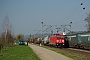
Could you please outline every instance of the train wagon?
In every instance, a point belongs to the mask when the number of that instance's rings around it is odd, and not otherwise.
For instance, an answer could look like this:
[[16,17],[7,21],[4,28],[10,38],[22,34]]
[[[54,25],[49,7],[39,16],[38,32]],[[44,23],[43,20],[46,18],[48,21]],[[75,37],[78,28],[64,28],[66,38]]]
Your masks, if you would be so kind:
[[90,49],[90,34],[82,34],[81,37],[80,44],[80,48],[89,49]]
[[65,38],[63,34],[55,34],[52,36],[50,36],[49,44],[50,46],[63,47],[65,44]]
[[47,37],[44,37],[44,45],[48,45],[49,43],[49,36],[45,36]]
[[77,45],[77,40],[76,35],[67,35],[68,40],[69,42],[68,41],[69,47],[76,47]]
[[66,36],[68,37],[69,44],[69,47],[81,48],[86,49],[90,49],[90,33],[83,33],[81,34],[74,34]]

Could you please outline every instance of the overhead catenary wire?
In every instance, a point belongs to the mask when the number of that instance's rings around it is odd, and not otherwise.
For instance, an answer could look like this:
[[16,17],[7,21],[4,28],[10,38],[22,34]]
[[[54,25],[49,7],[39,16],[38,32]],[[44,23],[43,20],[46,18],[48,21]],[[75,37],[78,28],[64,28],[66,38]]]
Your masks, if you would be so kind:
[[[71,18],[85,9],[86,9],[86,7],[90,5],[90,4],[88,5],[87,6],[82,8],[83,10],[78,11],[78,12],[73,15],[67,18],[70,19]],[[78,21],[73,23],[73,24],[78,22],[82,20],[80,20]],[[74,12],[77,8],[73,11]],[[83,5],[83,3],[80,4]],[[86,0],[83,1],[85,2]],[[83,19],[82,21],[84,21]]]
[[[77,6],[69,15],[68,13],[68,16],[61,20],[61,22],[67,19],[69,19],[75,15],[79,13],[80,13],[81,10],[75,13],[74,13],[80,6],[81,4],[82,6],[85,1],[86,3],[86,0],[84,0],[79,6],[78,4],[78,8]],[[84,7],[84,9],[85,9],[85,8]]]
[[[90,4],[85,5],[87,6],[82,6],[81,9],[82,10],[80,10],[75,13],[75,11],[80,7],[78,6],[74,11],[70,12],[72,13],[70,14],[62,20],[61,20],[62,22],[65,18],[65,20],[69,19],[69,20],[74,16],[80,13],[84,10],[85,12],[85,10]],[[84,19],[80,20],[79,20],[73,23],[74,24],[75,24],[78,22],[84,22]],[[83,5],[86,1],[87,0],[83,0],[85,1],[80,4],[81,5]],[[77,26],[77,24],[76,27],[79,27],[83,25],[81,24]],[[80,17],[79,15],[78,17],[74,18],[70,21],[72,21],[72,20],[77,18]],[[66,29],[68,30],[67,27]],[[83,18],[83,17],[82,16],[82,18]],[[66,23],[65,22],[65,24],[66,24]],[[85,26],[84,25],[84,27],[85,27]],[[79,28],[79,30],[80,30],[80,29]]]
[[[84,19],[80,20],[79,20],[73,23],[74,24],[78,23],[76,22],[84,21]],[[90,5],[90,4],[87,4],[89,5],[85,5],[87,6],[82,9],[85,9]],[[78,18],[79,18],[79,16],[75,18],[74,19]],[[87,0],[85,0],[85,1],[86,1]],[[82,11],[83,11],[84,10],[82,10]],[[83,17],[82,16],[82,18],[83,18]],[[72,19],[72,20],[73,20],[73,19]]]
[[[87,6],[88,6],[90,5],[90,4],[89,4],[85,7],[83,7],[81,11],[79,11],[72,16],[70,18],[79,13],[88,7]],[[83,5],[83,3],[87,2],[85,1],[87,0],[84,0],[84,2],[80,4]],[[76,19],[75,17],[74,19]]]

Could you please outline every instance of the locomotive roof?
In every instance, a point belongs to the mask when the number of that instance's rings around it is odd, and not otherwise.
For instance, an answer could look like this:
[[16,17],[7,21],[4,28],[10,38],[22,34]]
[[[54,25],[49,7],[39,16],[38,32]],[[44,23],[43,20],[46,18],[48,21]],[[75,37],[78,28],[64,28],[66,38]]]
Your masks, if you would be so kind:
[[64,35],[62,34],[53,34],[57,36],[58,35]]

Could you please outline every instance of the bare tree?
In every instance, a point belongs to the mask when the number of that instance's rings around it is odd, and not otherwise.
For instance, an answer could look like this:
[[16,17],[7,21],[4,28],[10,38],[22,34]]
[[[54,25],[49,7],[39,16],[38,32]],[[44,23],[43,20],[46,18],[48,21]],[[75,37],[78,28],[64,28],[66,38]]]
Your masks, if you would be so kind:
[[87,21],[86,27],[87,25],[87,31],[90,31],[90,13],[86,15],[88,16],[85,18],[86,23]]
[[10,25],[8,17],[6,15],[3,26],[4,29],[2,33],[1,34],[1,41],[4,47],[5,45],[5,47],[13,45],[14,41],[13,37],[14,39],[14,37],[12,33],[12,26]]

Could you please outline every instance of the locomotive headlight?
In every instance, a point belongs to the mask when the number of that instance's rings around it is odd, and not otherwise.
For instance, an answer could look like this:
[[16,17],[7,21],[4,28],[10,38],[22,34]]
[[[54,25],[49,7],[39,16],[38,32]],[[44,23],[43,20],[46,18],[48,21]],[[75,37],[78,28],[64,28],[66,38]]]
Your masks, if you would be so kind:
[[64,40],[61,41],[64,43]]
[[60,40],[55,41],[58,43],[59,41]]

